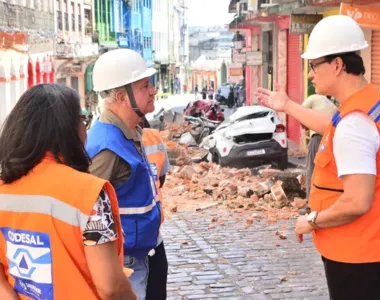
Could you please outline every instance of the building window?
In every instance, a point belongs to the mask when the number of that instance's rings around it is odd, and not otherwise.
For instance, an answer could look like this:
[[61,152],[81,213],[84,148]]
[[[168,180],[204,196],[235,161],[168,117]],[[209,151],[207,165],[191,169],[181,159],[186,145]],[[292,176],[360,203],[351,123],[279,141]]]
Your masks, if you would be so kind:
[[71,24],[72,31],[75,31],[75,20],[74,7],[74,3],[71,3],[71,14],[72,26]]
[[66,78],[59,78],[56,80],[58,84],[66,86]]
[[79,89],[79,78],[77,77],[71,77],[71,88],[72,88],[79,94],[80,94]]
[[79,32],[82,32],[82,15],[81,6],[82,5],[78,4],[78,9],[77,13],[78,17],[78,28]]
[[84,11],[84,15],[85,21],[84,19],[85,27],[85,35],[87,36],[91,36],[92,34],[92,16],[91,11],[92,10],[86,9]]
[[65,26],[64,30],[69,31],[69,23],[68,18],[69,20],[68,15],[68,14],[66,11],[64,14],[64,20],[65,24],[64,28]]
[[60,11],[57,11],[57,25],[58,29],[62,31],[63,30],[62,23],[62,15]]

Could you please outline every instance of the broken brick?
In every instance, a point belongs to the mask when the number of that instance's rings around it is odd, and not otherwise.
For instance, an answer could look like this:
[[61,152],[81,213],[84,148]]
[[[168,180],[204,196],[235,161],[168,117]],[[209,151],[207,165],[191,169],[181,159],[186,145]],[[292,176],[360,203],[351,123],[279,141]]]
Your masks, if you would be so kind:
[[281,208],[288,204],[288,200],[286,195],[282,187],[282,183],[281,181],[277,181],[271,188],[271,193],[272,197],[275,202],[275,204],[274,204],[276,208]]
[[195,170],[190,166],[184,166],[180,173],[180,176],[181,178],[191,180],[193,175],[195,172]]
[[294,207],[299,208],[297,209],[301,209],[305,207],[306,207],[307,203],[307,200],[306,199],[302,199],[297,197],[295,199],[294,197],[293,203],[292,203]]

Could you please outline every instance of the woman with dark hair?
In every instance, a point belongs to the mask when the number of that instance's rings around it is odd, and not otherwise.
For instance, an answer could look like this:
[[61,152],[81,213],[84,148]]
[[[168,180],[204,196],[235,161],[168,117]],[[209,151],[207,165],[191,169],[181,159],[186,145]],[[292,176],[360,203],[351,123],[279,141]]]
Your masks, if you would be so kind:
[[57,84],[41,84],[33,87],[25,92],[9,115],[3,127],[0,138],[0,299],[137,299],[123,270],[123,243],[118,204],[114,189],[109,183],[88,173],[90,161],[84,149],[86,133],[78,95],[73,89]]

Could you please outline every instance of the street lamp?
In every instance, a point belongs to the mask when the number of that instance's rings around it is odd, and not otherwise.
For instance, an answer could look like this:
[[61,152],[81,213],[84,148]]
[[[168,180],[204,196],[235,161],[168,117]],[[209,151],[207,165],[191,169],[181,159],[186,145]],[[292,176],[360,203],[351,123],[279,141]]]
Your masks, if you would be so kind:
[[232,40],[233,44],[234,44],[234,48],[239,52],[244,48],[245,42],[244,36],[239,33],[239,31],[237,31]]
[[64,41],[63,40],[59,42],[56,46],[56,54],[59,56],[63,56],[65,54],[66,50],[66,45]]
[[[237,31],[232,40],[234,47],[237,51],[239,54],[245,45],[245,40],[244,36],[239,33],[239,31]],[[243,70],[243,74],[242,87],[245,88],[246,82],[245,84],[246,78],[246,62],[242,63]]]

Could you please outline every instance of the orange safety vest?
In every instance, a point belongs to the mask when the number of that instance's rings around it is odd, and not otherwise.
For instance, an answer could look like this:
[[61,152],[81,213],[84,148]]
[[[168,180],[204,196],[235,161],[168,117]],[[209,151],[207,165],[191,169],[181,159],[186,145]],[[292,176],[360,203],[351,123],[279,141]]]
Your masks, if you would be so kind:
[[71,299],[100,299],[86,261],[82,235],[101,190],[104,186],[109,196],[118,236],[118,249],[121,267],[123,263],[123,239],[117,199],[114,189],[108,182],[86,173],[80,172],[55,161],[51,154],[47,154],[45,158],[25,176],[10,184],[0,184],[0,258],[5,270],[5,274],[9,283],[23,300],[30,299],[62,300]]
[[[316,230],[313,233],[314,242],[317,249],[323,256],[330,260],[347,263],[361,263],[380,262],[380,163],[380,151],[378,151],[376,156],[377,162],[377,172],[375,192],[371,209],[367,213],[351,223],[341,226]],[[310,196],[310,207],[312,211],[321,211],[330,207],[343,193],[343,183],[338,177],[337,169],[335,159],[333,153],[333,139],[336,127],[341,119],[350,112],[359,111],[364,113],[374,120],[379,131],[380,129],[380,94],[376,87],[370,84],[368,86],[351,96],[346,102],[342,104],[333,118],[325,132],[315,159],[315,167],[312,180],[312,184]],[[348,146],[347,151],[351,151]]]
[[[167,158],[165,151],[165,146],[162,141],[161,137],[159,133],[156,129],[144,128],[143,131],[143,136],[142,140],[146,155],[148,160],[151,165],[156,184],[159,201],[163,203],[162,193],[160,189],[160,182],[159,178],[162,171],[165,165],[165,162]],[[161,222],[165,221],[164,220],[164,211],[162,208],[161,217]]]

